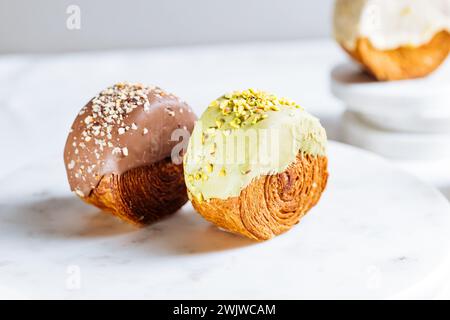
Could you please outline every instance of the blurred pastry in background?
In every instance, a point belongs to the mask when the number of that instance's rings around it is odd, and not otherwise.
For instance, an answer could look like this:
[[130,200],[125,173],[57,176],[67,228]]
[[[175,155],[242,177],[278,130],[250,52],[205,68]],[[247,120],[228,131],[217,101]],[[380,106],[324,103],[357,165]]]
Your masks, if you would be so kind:
[[448,55],[450,51],[450,0],[337,0],[335,4],[334,19],[334,34],[337,41],[351,57],[359,63],[378,80],[398,80],[422,77],[426,76],[438,68]]
[[66,142],[64,157],[70,188],[83,200],[115,215],[128,222],[139,225],[148,224],[176,211],[188,201],[183,174],[182,160],[178,164],[173,162],[171,155],[173,148],[180,142],[171,140],[172,133],[177,129],[192,131],[196,117],[189,106],[174,95],[166,92],[157,87],[128,83],[118,83],[102,91],[83,107],[74,121]]

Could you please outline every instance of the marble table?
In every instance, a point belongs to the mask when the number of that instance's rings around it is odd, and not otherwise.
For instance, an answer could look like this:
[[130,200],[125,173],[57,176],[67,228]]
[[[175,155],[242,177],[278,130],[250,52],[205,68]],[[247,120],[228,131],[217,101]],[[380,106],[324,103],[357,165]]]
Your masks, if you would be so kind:
[[450,251],[450,205],[439,192],[397,169],[379,157],[345,145],[330,143],[330,178],[328,187],[319,204],[291,231],[270,241],[258,243],[219,230],[201,218],[189,203],[176,215],[147,228],[138,229],[83,203],[68,191],[63,166],[55,161],[37,161],[3,178],[0,183],[0,293],[1,297],[36,298],[123,298],[235,299],[384,298],[432,298],[443,289],[442,279],[450,266],[448,259]]
[[[128,80],[160,85],[187,100],[198,114],[214,98],[229,90],[248,87],[265,89],[293,98],[321,119],[330,138],[340,139],[340,117],[345,107],[331,95],[328,83],[332,68],[345,60],[345,55],[330,39],[287,42],[205,46],[128,51],[74,53],[62,55],[12,55],[0,56],[0,197],[0,217],[0,297],[115,297],[143,295],[147,297],[201,297],[215,284],[211,297],[250,297],[255,283],[263,285],[255,297],[309,297],[411,297],[450,297],[450,290],[438,293],[441,286],[449,283],[443,259],[448,249],[444,245],[447,204],[437,192],[377,157],[340,146],[332,147],[332,167],[336,169],[330,180],[330,187],[319,205],[291,232],[267,243],[253,244],[243,239],[219,231],[197,217],[188,205],[178,215],[150,228],[137,231],[82,203],[68,193],[62,166],[62,151],[67,132],[77,111],[98,91],[114,82]],[[294,264],[274,264],[281,255]],[[362,161],[350,164],[343,160],[355,156]],[[370,175],[371,180],[363,180],[355,174]],[[424,235],[423,226],[427,226],[428,240]],[[377,175],[371,165],[382,170]]]

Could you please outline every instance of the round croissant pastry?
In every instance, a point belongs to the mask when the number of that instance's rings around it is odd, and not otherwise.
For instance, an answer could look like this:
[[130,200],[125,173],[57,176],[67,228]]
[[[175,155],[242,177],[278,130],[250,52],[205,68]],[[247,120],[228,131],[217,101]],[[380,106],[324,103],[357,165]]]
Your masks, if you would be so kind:
[[[190,107],[175,96],[155,87],[146,86],[139,84],[119,83],[104,90],[90,101],[80,112],[74,121],[65,146],[64,158],[71,190],[85,201],[111,213],[128,222],[139,225],[148,224],[176,211],[187,202],[187,194],[183,174],[182,161],[176,162],[177,154],[172,154],[172,150],[181,151],[175,147],[180,143],[177,139],[172,139],[172,133],[176,130],[186,131],[188,137],[193,128],[196,118]],[[180,137],[182,133],[174,136]]]
[[319,121],[293,102],[266,92],[250,89],[227,94],[212,102],[197,123],[192,134],[184,160],[184,172],[189,196],[195,209],[205,218],[223,229],[257,240],[267,240],[288,230],[297,223],[306,212],[317,203],[327,183],[326,133]]
[[450,0],[337,0],[335,5],[334,22],[334,28],[335,38],[348,54],[358,62],[378,80],[399,80],[423,77],[429,74],[439,67],[449,54],[450,50]]

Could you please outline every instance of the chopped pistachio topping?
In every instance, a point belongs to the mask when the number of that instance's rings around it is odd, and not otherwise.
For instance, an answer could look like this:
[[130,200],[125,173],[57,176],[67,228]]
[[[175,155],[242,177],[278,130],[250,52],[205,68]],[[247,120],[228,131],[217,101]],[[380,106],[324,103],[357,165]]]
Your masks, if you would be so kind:
[[226,176],[226,171],[225,167],[222,167],[222,168],[219,173],[219,176],[223,177]]
[[288,166],[294,162],[299,152],[314,155],[324,155],[326,150],[326,133],[317,119],[307,113],[297,103],[285,98],[279,98],[273,94],[252,89],[243,91],[237,91],[226,94],[211,102],[197,123],[190,140],[184,163],[184,169],[187,187],[191,196],[199,201],[207,201],[213,198],[226,199],[237,195],[252,181],[260,176],[284,172]]
[[198,202],[203,202],[204,198],[203,199],[203,194],[199,192],[199,194],[198,192],[195,196]]
[[210,149],[210,155],[215,155],[215,154],[217,147],[217,143],[212,143]]
[[209,106],[211,108],[218,108],[223,116],[215,120],[216,128],[222,128],[226,124],[233,129],[238,129],[244,126],[253,125],[269,117],[266,113],[269,111],[280,111],[282,107],[289,107],[300,108],[300,106],[293,101],[286,98],[279,98],[275,95],[263,91],[252,89],[241,91],[236,91],[224,95],[218,99],[213,101]]

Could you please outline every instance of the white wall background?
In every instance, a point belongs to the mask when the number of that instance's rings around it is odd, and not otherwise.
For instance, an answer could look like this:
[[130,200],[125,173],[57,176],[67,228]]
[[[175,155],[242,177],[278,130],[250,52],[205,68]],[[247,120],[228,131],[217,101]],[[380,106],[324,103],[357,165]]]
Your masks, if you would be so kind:
[[[53,52],[121,48],[138,48],[154,46],[183,45],[230,42],[286,40],[329,35],[333,0],[124,0],[120,1],[96,0],[0,0],[0,53],[35,52]],[[70,30],[65,26],[69,15],[65,12],[70,4],[79,6],[81,13],[81,29]]]

